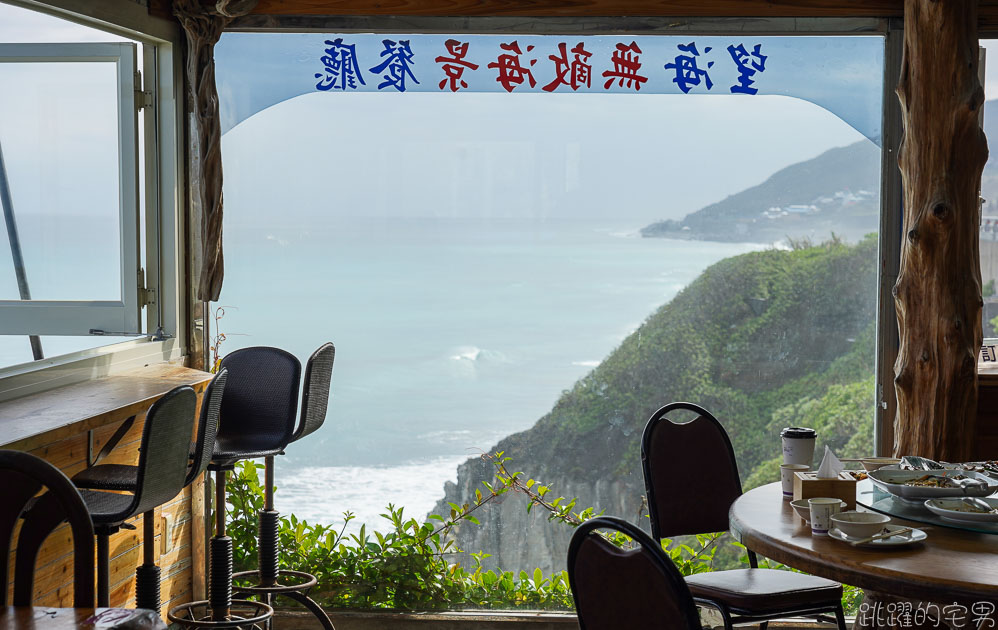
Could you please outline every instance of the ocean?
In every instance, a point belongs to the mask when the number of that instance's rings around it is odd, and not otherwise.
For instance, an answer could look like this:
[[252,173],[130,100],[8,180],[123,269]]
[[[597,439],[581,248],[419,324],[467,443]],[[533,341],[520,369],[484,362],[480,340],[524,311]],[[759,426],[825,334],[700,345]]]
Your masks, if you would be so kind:
[[637,234],[638,225],[616,225],[612,220],[342,219],[316,220],[301,228],[233,219],[230,213],[225,229],[226,272],[218,330],[225,334],[221,354],[249,345],[276,345],[294,353],[303,360],[324,341],[335,342],[337,350],[328,415],[322,429],[278,458],[276,509],[310,521],[339,526],[346,509],[357,515],[350,528],[384,526],[380,516],[388,503],[405,507],[406,515],[422,519],[442,495],[443,483],[456,480],[456,465],[493,447],[502,437],[529,428],[550,409],[561,393],[595,366],[653,312],[716,260],[766,245],[644,239]]

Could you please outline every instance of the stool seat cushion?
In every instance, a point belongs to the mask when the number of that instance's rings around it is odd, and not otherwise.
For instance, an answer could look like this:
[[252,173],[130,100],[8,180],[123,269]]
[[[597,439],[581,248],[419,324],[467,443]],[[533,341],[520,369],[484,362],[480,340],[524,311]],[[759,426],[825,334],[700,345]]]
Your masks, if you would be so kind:
[[119,524],[135,515],[131,509],[134,497],[129,494],[120,494],[83,489],[79,491],[86,504],[92,520],[95,526]]
[[694,598],[722,602],[739,612],[760,614],[837,605],[843,595],[840,583],[814,576],[771,569],[737,569],[700,573],[686,577],[686,582]]
[[137,485],[139,467],[135,466],[116,464],[100,464],[83,470],[71,478],[78,489],[107,490],[135,492]]
[[253,446],[246,444],[245,440],[238,438],[229,438],[219,433],[217,436],[211,458],[212,468],[217,470],[219,466],[228,467],[240,460],[261,458],[283,454],[283,445],[273,446]]

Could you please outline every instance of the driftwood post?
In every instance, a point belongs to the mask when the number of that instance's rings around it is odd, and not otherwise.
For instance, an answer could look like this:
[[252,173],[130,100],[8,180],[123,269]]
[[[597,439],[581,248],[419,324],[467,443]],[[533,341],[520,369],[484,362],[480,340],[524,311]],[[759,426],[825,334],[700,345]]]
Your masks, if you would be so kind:
[[894,374],[898,404],[895,426],[895,455],[915,454],[954,462],[968,459],[976,425],[977,385],[977,358],[982,342],[981,313],[982,304],[978,233],[980,214],[978,201],[982,170],[988,156],[987,143],[977,116],[985,98],[978,77],[977,1],[960,0],[905,0],[904,55],[897,93],[903,110],[904,136],[898,159],[904,185],[904,212],[900,272],[894,288],[900,343]]

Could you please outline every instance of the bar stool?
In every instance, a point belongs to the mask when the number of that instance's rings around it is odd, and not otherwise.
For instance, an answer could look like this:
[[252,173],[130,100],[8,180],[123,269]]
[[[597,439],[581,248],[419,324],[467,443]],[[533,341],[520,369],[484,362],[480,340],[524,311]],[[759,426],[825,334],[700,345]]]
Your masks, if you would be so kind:
[[[206,387],[199,417],[197,437],[190,447],[190,459],[182,487],[187,487],[205,471],[213,451],[222,397],[228,375],[225,370],[221,370]],[[160,568],[155,563],[155,515],[153,509],[143,512],[143,564],[136,569],[136,607],[159,611],[160,606]],[[136,492],[139,485],[139,466],[112,464],[100,464],[85,469],[72,478],[77,487],[82,489]]]
[[142,436],[133,494],[122,494],[85,489],[80,490],[91,517],[97,538],[98,569],[97,574],[97,600],[100,607],[109,607],[109,537],[123,527],[131,528],[124,522],[138,514],[146,514],[144,521],[145,549],[148,560],[155,532],[155,520],[147,517],[156,507],[170,501],[183,489],[187,468],[189,441],[193,428],[197,396],[190,386],[181,386],[170,391],[154,403],[147,412]]
[[[235,587],[236,596],[259,596],[268,606],[274,596],[280,595],[295,600],[307,608],[327,630],[335,629],[320,605],[306,594],[318,581],[308,573],[279,569],[279,514],[274,508],[274,456],[282,454],[287,445],[312,433],[322,425],[325,417],[335,351],[333,344],[326,343],[313,353],[307,364],[300,422],[296,423],[301,366],[297,358],[284,350],[268,347],[252,347],[239,350],[224,357],[220,366],[229,370],[230,378],[222,404],[219,429],[209,470],[216,472],[216,533],[210,547],[211,582],[209,600],[177,607],[170,611],[169,620],[184,625],[194,625],[191,609],[204,605],[216,627],[228,623],[231,606],[240,600],[232,600],[233,579],[256,577],[257,585]],[[258,537],[259,569],[232,574],[232,540],[225,532],[225,477],[238,460],[265,458],[265,507],[259,514],[259,532]],[[279,582],[282,577],[295,581],[290,584]],[[195,625],[207,625],[207,619]]]

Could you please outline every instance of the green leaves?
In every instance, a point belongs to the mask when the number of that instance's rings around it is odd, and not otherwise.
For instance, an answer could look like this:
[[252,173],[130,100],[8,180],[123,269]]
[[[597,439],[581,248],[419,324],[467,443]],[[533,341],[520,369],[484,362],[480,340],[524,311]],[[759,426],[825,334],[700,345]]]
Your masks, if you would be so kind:
[[[365,523],[356,534],[345,536],[345,527],[356,517],[350,512],[344,512],[344,524],[339,531],[330,526],[313,525],[292,515],[281,519],[279,531],[281,548],[281,568],[308,572],[317,576],[318,584],[312,594],[322,605],[335,607],[411,609],[478,608],[568,609],[572,607],[572,597],[566,576],[562,572],[546,577],[540,569],[517,576],[508,571],[484,571],[480,562],[490,554],[469,553],[473,565],[470,571],[451,559],[464,554],[447,535],[453,527],[465,522],[478,526],[479,520],[473,513],[510,489],[522,472],[494,485],[483,484],[488,491],[477,490],[474,505],[451,503],[448,516],[430,515],[425,523],[404,517],[404,508],[389,504],[382,516],[387,527],[382,530],[370,530]],[[235,540],[236,570],[248,570],[256,567],[257,512],[263,508],[263,490],[260,484],[260,467],[253,460],[239,463],[228,484],[230,502],[228,532]]]

